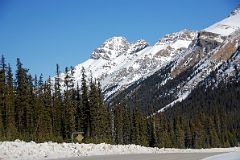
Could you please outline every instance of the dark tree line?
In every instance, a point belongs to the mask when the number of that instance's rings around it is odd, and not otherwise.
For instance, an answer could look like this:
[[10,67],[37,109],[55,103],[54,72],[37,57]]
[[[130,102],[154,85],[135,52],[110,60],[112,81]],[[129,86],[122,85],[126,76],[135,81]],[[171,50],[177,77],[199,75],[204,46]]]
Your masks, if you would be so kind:
[[161,113],[154,115],[152,115],[155,105],[148,108],[148,113],[143,114],[138,106],[134,106],[132,110],[124,105],[115,105],[114,109],[115,121],[114,125],[115,131],[115,135],[114,139],[117,144],[130,144],[132,143],[154,147],[177,148],[201,148],[224,147],[240,146],[240,82],[235,81],[230,83],[221,83],[218,88],[207,88],[204,86],[199,87],[193,91],[189,97],[185,100],[176,104],[171,108]]
[[105,106],[103,102],[102,95],[99,83],[91,78],[91,82],[87,82],[84,68],[82,71],[82,82],[76,87],[74,87],[74,81],[73,77],[74,69],[66,67],[64,81],[61,77],[58,64],[55,78],[44,81],[42,75],[33,77],[28,73],[28,69],[24,68],[20,60],[17,59],[15,78],[14,78],[10,64],[6,65],[5,58],[2,56],[0,60],[0,140],[9,140],[20,139],[28,141],[33,140],[39,142],[48,140],[61,142],[62,141],[69,141],[71,137],[71,133],[75,131],[81,131],[85,133],[85,142],[96,142],[94,143],[106,142],[110,143],[112,141],[111,134],[111,122],[110,113]]
[[[147,95],[148,91],[141,90],[141,93],[135,92],[131,98],[135,101],[130,106],[128,102],[122,103],[113,103],[110,109],[104,105],[100,83],[92,78],[88,83],[84,68],[82,70],[82,77],[81,84],[74,86],[75,82],[73,76],[74,72],[74,68],[66,68],[64,72],[65,78],[61,77],[59,66],[56,67],[56,77],[44,81],[42,75],[33,77],[28,73],[28,69],[24,68],[19,59],[17,59],[17,65],[14,77],[10,64],[7,65],[2,55],[0,62],[0,140],[8,140],[21,139],[27,141],[33,140],[39,142],[50,140],[60,142],[64,141],[68,142],[73,131],[82,131],[85,135],[84,143],[99,143],[104,142],[118,144],[135,144],[154,147],[196,148],[223,147],[238,146],[240,142],[240,82],[236,80],[228,83],[223,83],[219,84],[218,88],[213,88],[202,85],[195,89],[187,99],[174,105],[174,106],[165,112],[153,115],[159,107],[156,103],[149,103],[148,108],[142,108],[143,94]],[[157,88],[154,93],[158,92]],[[160,107],[163,104],[159,103]]]

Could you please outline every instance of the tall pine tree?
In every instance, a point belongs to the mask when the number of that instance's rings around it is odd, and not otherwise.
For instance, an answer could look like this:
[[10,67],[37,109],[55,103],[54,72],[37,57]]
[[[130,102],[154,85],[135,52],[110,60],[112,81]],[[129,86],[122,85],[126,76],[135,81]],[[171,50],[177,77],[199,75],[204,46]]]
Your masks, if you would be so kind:
[[26,110],[28,107],[28,86],[28,76],[27,74],[28,70],[22,67],[22,64],[19,58],[17,60],[16,80],[16,99],[15,103],[16,107],[16,119],[18,130],[19,133],[21,138],[26,138],[27,131],[26,124],[27,126],[26,115]]
[[6,98],[5,100],[6,96],[5,97],[6,93],[5,92],[6,88],[6,68],[5,59],[3,55],[2,56],[0,60],[0,137],[1,137],[0,139],[4,139],[5,135],[6,116],[6,106],[5,102],[6,104]]
[[73,70],[68,70],[68,68],[66,68],[65,71],[64,87],[65,87],[64,93],[64,97],[65,121],[64,125],[65,125],[66,137],[69,139],[70,137],[72,132],[76,131],[75,120],[75,113],[74,98],[74,88],[73,74]]
[[81,88],[82,96],[81,94],[82,100],[82,109],[81,114],[82,112],[82,118],[81,122],[82,130],[87,138],[88,137],[90,136],[90,111],[88,97],[88,90],[86,78],[85,70],[86,69],[82,68],[82,73]]
[[15,109],[15,98],[14,93],[13,78],[12,71],[10,65],[10,64],[8,65],[7,78],[6,96],[6,138],[9,140],[13,140],[17,138],[17,131],[15,117],[16,116]]
[[52,114],[52,120],[53,132],[54,136],[57,141],[62,141],[63,129],[63,119],[64,117],[62,116],[63,112],[63,106],[61,90],[61,86],[60,71],[58,63],[56,66],[56,75],[54,81],[54,91],[52,99],[53,97]]

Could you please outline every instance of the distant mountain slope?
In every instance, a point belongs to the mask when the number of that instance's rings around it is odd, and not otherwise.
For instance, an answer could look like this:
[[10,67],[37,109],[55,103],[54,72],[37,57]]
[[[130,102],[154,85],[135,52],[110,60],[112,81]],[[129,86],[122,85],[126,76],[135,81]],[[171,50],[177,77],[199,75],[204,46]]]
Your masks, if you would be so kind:
[[[196,37],[185,51],[175,57],[175,59],[171,59],[166,65],[149,77],[142,81],[134,84],[122,92],[114,95],[112,98],[111,104],[116,103],[126,103],[130,106],[133,106],[137,102],[146,110],[150,106],[154,106],[160,112],[161,112],[174,105],[174,104],[187,98],[190,93],[204,81],[208,79],[208,83],[213,83],[216,87],[221,80],[227,82],[239,76],[240,64],[239,52],[240,48],[240,29],[235,29],[232,33],[227,36],[220,34],[209,32],[207,30],[199,31]],[[240,14],[237,9],[231,16],[227,18],[226,22],[233,17],[238,17]],[[211,76],[214,72],[217,75],[218,79],[211,80]],[[226,21],[221,21],[222,25]]]
[[[88,78],[92,76],[101,82],[102,88],[104,93],[105,101],[111,105],[114,103],[125,103],[134,104],[139,97],[141,106],[145,109],[150,105],[155,105],[160,113],[167,108],[172,106],[177,102],[184,100],[200,84],[210,76],[213,71],[219,76],[215,83],[223,80],[228,81],[229,77],[236,76],[239,74],[239,68],[240,24],[240,9],[238,8],[232,12],[230,16],[215,24],[201,31],[193,31],[183,30],[179,32],[169,34],[160,39],[155,45],[151,46],[144,40],[139,40],[133,43],[129,43],[125,37],[114,37],[107,40],[99,47],[94,50],[90,59],[74,67],[74,74],[75,84],[80,84],[82,67],[84,67]],[[63,80],[66,74],[62,73],[60,77]]]

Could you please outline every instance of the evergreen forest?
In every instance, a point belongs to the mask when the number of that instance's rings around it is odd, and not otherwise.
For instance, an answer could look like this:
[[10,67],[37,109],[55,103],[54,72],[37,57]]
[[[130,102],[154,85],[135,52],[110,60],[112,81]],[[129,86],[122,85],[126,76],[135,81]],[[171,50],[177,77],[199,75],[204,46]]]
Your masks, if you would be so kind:
[[129,107],[127,103],[116,103],[110,106],[105,103],[103,97],[100,83],[96,80],[92,78],[88,80],[85,69],[82,67],[82,76],[81,83],[76,86],[73,77],[74,69],[66,67],[64,71],[65,75],[64,80],[60,78],[60,67],[56,64],[56,76],[43,80],[43,75],[33,76],[29,73],[29,69],[25,68],[19,59],[17,59],[16,66],[16,71],[13,71],[10,65],[5,60],[3,55],[0,60],[0,141],[20,139],[26,141],[45,142],[43,141],[71,142],[71,132],[78,131],[84,132],[84,143],[96,143],[125,144],[135,144],[154,147],[179,148],[200,148],[221,147],[240,146],[240,85],[239,81],[232,81],[228,83],[222,83],[216,88],[200,86],[194,90],[188,98],[183,101],[176,104],[171,108],[159,114],[153,114],[159,106],[150,105],[146,108],[142,108],[138,94],[134,96],[136,100],[133,106]]

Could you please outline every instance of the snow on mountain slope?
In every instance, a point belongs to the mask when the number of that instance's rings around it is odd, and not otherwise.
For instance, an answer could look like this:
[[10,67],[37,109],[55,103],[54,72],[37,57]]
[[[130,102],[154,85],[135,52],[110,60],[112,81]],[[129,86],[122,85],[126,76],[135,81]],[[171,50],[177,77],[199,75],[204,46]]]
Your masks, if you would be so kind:
[[[85,67],[87,77],[90,78],[91,72],[94,79],[95,78],[101,82],[102,87],[105,92],[105,96],[106,98],[112,94],[125,88],[136,81],[145,78],[149,76],[173,59],[179,54],[186,50],[192,41],[196,38],[197,34],[196,32],[185,30],[179,32],[173,33],[165,36],[160,40],[153,46],[151,46],[144,40],[139,40],[134,43],[129,43],[126,38],[122,37],[114,37],[107,40],[98,48],[93,51],[91,58],[86,61],[85,62],[74,67],[74,73],[75,83],[80,85],[82,67]],[[65,75],[63,72],[60,76],[61,79],[64,79]]]
[[240,6],[232,12],[230,16],[219,22],[214,24],[209,27],[203,30],[205,31],[214,33],[219,34],[223,36],[227,36],[231,34],[237,30],[240,29]]
[[[159,66],[154,66],[157,70],[151,69],[152,72],[147,74],[149,76],[143,81],[136,83],[122,92],[113,96],[113,101],[119,103],[125,102],[130,104],[134,100],[130,98],[137,93],[146,91],[148,95],[140,94],[147,98],[142,100],[141,104],[143,109],[148,107],[146,105],[153,102],[159,112],[163,112],[168,108],[174,106],[174,104],[187,98],[195,88],[204,83],[206,80],[216,86],[221,82],[227,82],[238,77],[240,69],[240,61],[239,57],[240,45],[240,29],[236,29],[227,36],[220,35],[215,33],[204,30],[197,32],[195,38],[191,39],[187,38],[190,34],[174,33],[169,36],[168,35],[163,38],[152,47],[150,52],[155,53],[154,56],[159,55],[162,60],[156,64],[163,63]],[[227,22],[235,18],[239,16],[239,10],[235,10],[230,17],[222,22]],[[179,50],[179,42],[181,47],[182,46],[186,45],[187,49]],[[217,79],[211,80],[211,73],[217,76]],[[132,78],[136,75],[132,74]],[[151,81],[151,84],[146,83]],[[140,70],[144,72],[144,69]],[[152,54],[148,54],[148,56]],[[157,74],[150,74],[155,73]]]
[[[121,37],[114,37],[112,38],[107,40],[98,48],[94,50],[91,56],[91,58],[84,62],[74,67],[74,75],[76,83],[79,83],[81,79],[81,75],[82,67],[84,67],[86,71],[87,77],[90,78],[91,71],[93,76],[93,78],[102,79],[108,74],[114,71],[114,69],[118,66],[135,56],[136,55],[130,54],[126,57],[126,52],[129,50],[134,50],[134,46],[135,50],[139,49],[140,50],[144,48],[149,45],[146,42],[141,45],[137,42],[135,42],[138,43],[138,47],[137,47],[133,45],[136,43],[132,44],[130,45],[126,39],[127,38]],[[61,75],[61,79],[64,79],[65,75],[63,72]]]
[[228,81],[230,78],[235,76],[237,71],[240,67],[239,51],[240,45],[240,31],[237,30],[228,38],[221,43],[215,39],[217,35],[205,36],[210,34],[206,32],[199,32],[198,40],[192,44],[194,44],[188,51],[181,55],[181,57],[176,60],[175,65],[172,69],[172,72],[170,73],[170,77],[174,78],[188,69],[191,69],[192,71],[191,75],[184,81],[179,84],[179,89],[174,91],[176,99],[169,104],[157,111],[162,112],[166,110],[167,108],[172,107],[175,103],[186,99],[191,92],[193,90],[203,81],[208,78],[212,71],[217,71],[216,75],[218,80],[213,82],[207,82],[216,85],[221,81]]
[[180,54],[186,50],[192,41],[196,38],[197,34],[196,32],[191,32],[187,30],[184,30],[179,32],[173,33],[165,36],[160,40],[153,46],[149,46],[144,50],[140,51],[135,58],[130,61],[126,63],[116,71],[110,74],[102,81],[102,85],[106,88],[103,89],[111,88],[115,88],[106,93],[106,98],[112,94],[127,87],[134,82],[140,79],[143,79],[151,75],[164,66],[169,62],[176,58],[177,55]]

